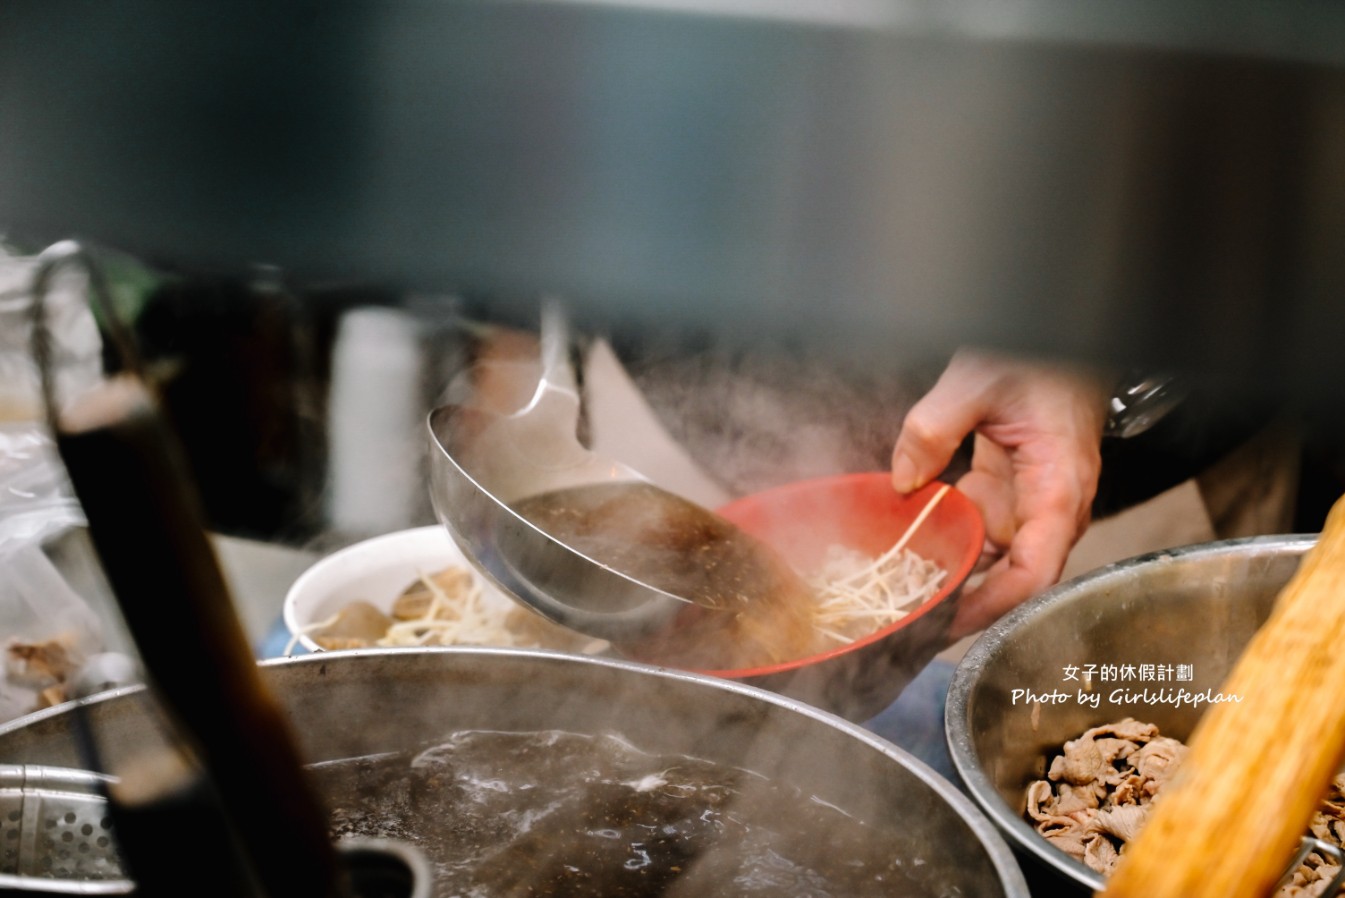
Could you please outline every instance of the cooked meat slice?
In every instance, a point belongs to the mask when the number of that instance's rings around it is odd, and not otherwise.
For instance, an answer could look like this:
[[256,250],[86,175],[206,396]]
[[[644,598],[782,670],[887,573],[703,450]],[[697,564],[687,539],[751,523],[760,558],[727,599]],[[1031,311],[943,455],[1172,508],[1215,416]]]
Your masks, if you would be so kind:
[[1066,743],[1061,754],[1053,759],[1048,775],[1051,780],[1068,782],[1075,785],[1090,783],[1116,785],[1126,774],[1127,762],[1157,735],[1156,727],[1128,718],[1116,724],[1100,726],[1088,730],[1079,738]]
[[1029,785],[1026,795],[1026,814],[1032,821],[1042,821],[1055,816],[1052,810],[1056,801],[1050,783],[1044,780],[1037,780]]
[[1154,784],[1149,790],[1151,794],[1171,777],[1188,751],[1187,747],[1178,740],[1168,737],[1159,736],[1138,749],[1131,760],[1140,776]]
[[1059,784],[1055,813],[1079,819],[1089,816],[1098,808],[1105,791],[1088,784],[1080,786],[1071,786],[1067,784]]
[[1057,782],[1061,781],[1076,785],[1082,785],[1104,779],[1109,772],[1110,765],[1106,763],[1094,739],[1086,735],[1065,744],[1063,752],[1053,760],[1048,773],[1048,778]]
[[1091,869],[1104,874],[1109,874],[1115,866],[1119,858],[1119,854],[1113,842],[1100,833],[1094,833],[1084,839],[1084,849],[1083,862]]
[[1102,832],[1118,838],[1124,842],[1128,842],[1135,837],[1147,818],[1151,808],[1151,804],[1131,804],[1127,805],[1111,806],[1100,810],[1094,819],[1093,825]]
[[1139,743],[1147,742],[1160,734],[1156,725],[1139,721],[1133,718],[1125,718],[1115,723],[1099,726],[1087,731],[1085,735],[1091,735],[1095,738],[1099,736],[1112,736],[1116,738]]
[[1083,862],[1085,851],[1085,840],[1090,836],[1084,831],[1084,826],[1076,821],[1070,820],[1071,825],[1055,826],[1044,824],[1038,825],[1038,832],[1056,847],[1070,856]]
[[1274,898],[1318,898],[1323,895],[1332,878],[1339,870],[1339,866],[1327,863],[1320,853],[1311,852],[1294,872],[1289,881],[1276,892]]
[[1339,865],[1324,862],[1313,869],[1313,876],[1310,881],[1309,886],[1315,896],[1323,894],[1327,886],[1340,870]]
[[[1028,785],[1027,815],[1035,824],[1037,831],[1055,846],[1096,871],[1108,876],[1125,848],[1143,826],[1153,801],[1181,764],[1188,748],[1180,741],[1160,735],[1156,726],[1127,718],[1115,724],[1095,727],[1063,746],[1062,753],[1052,760],[1046,778]],[[1274,898],[1321,898],[1339,867],[1320,852],[1311,852],[1276,893]],[[1310,825],[1311,834],[1329,844],[1345,845],[1345,774],[1337,777]]]
[[1149,801],[1153,796],[1143,789],[1147,782],[1137,774],[1132,772],[1123,776],[1115,786],[1109,797],[1110,803],[1116,805],[1127,805],[1143,803]]

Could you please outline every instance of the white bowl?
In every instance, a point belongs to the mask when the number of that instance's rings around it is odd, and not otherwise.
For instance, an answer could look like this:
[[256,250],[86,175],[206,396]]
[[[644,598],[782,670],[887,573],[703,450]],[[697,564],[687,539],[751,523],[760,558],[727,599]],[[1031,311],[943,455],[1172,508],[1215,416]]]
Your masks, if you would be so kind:
[[482,587],[487,600],[511,607],[513,602],[477,573],[452,540],[444,526],[434,525],[389,533],[353,544],[321,559],[298,577],[289,589],[283,605],[283,620],[290,634],[308,651],[320,651],[321,647],[306,634],[315,624],[329,619],[348,604],[357,600],[366,601],[388,614],[396,598],[421,575],[431,575],[450,566],[457,566],[469,571]]

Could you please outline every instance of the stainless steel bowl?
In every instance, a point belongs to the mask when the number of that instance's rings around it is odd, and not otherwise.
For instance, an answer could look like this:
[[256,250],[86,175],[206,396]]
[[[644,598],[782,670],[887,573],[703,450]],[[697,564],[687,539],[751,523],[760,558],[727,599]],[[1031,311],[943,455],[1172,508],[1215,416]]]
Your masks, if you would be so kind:
[[[1028,891],[1011,851],[994,828],[966,797],[920,762],[868,731],[804,704],[756,688],[717,679],[611,660],[520,650],[449,648],[324,653],[262,663],[263,676],[280,698],[312,763],[425,746],[461,729],[530,730],[558,728],[581,733],[618,732],[648,751],[690,754],[721,763],[744,766],[792,784],[876,826],[891,838],[892,850],[918,858],[930,895],[967,895],[1027,898]],[[130,688],[84,701],[90,724],[114,761],[155,744],[154,709],[146,690]],[[77,767],[73,714],[69,705],[28,717],[0,729],[0,760]]]
[[[1103,877],[1044,841],[1023,818],[1026,785],[1043,774],[1046,757],[1090,727],[1129,716],[1155,723],[1167,735],[1187,739],[1208,703],[1174,703],[1182,696],[1216,692],[1316,536],[1263,537],[1215,542],[1139,556],[1065,582],[1029,601],[988,629],[963,658],[953,675],[946,705],[946,729],[952,759],[969,792],[1020,853],[1062,876],[1061,892],[1073,885],[1081,895],[1102,888]],[[1095,665],[1090,690],[1080,697],[1087,665]]]

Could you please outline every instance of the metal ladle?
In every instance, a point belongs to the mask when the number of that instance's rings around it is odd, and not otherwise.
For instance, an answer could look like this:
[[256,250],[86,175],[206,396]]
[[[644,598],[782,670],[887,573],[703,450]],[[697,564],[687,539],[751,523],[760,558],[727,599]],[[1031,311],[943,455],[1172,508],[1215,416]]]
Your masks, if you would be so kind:
[[473,404],[441,406],[429,414],[431,439],[431,499],[437,515],[468,558],[509,595],[563,626],[616,643],[644,637],[669,625],[692,602],[598,562],[560,541],[518,513],[512,506],[521,499],[571,487],[614,483],[647,484],[647,479],[628,466],[590,451],[577,437],[581,400],[568,358],[568,328],[560,308],[550,304],[543,309],[540,343],[541,377],[529,402],[513,414],[500,414]]
[[554,303],[542,311],[539,383],[529,402],[514,414],[500,414],[476,405],[443,406],[431,413],[431,495],[436,512],[466,556],[509,595],[561,625],[606,640],[635,657],[681,666],[701,666],[749,657],[729,654],[732,648],[774,660],[800,649],[800,597],[812,595],[804,583],[770,548],[713,513],[655,485],[626,465],[588,450],[577,437],[581,400],[568,359],[567,326]]

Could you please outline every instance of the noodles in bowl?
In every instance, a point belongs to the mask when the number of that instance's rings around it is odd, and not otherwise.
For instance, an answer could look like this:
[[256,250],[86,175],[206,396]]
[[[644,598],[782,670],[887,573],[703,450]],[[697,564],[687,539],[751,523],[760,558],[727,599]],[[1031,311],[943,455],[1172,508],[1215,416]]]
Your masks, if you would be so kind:
[[289,655],[297,645],[309,651],[448,645],[472,645],[560,650],[595,655],[607,651],[607,644],[556,626],[518,605],[483,578],[461,554],[443,527],[435,525],[394,532],[357,543],[319,560],[293,583],[284,602],[283,617],[292,638]]
[[[957,591],[977,557],[983,537],[975,511],[960,493],[937,483],[908,497],[895,494],[885,473],[798,484],[739,500],[718,511],[727,521],[766,544],[801,576],[810,589],[807,642],[788,657],[763,661],[747,656],[745,663],[689,633],[677,666],[761,685],[858,719],[882,709],[942,645]],[[286,602],[285,620],[296,640],[310,650],[392,646],[489,645],[609,654],[611,647],[555,625],[515,603],[471,567],[442,527],[428,527],[391,534],[349,547],[321,561],[295,583]],[[358,607],[360,617],[373,618],[376,631],[349,642],[335,618]],[[745,623],[766,632],[776,623],[768,613]]]
[[946,485],[938,488],[904,535],[889,549],[874,559],[859,551],[840,544],[831,545],[820,569],[809,578],[819,601],[815,624],[821,635],[846,645],[869,632],[889,626],[934,597],[947,577],[947,571],[936,562],[918,555],[907,546],[909,539],[950,489]]
[[960,589],[980,557],[985,527],[975,506],[957,490],[936,481],[908,495],[896,494],[886,471],[801,481],[745,497],[718,509],[719,514],[771,546],[807,577],[819,594],[816,651],[788,662],[751,668],[715,669],[713,674],[769,688],[859,721],[883,710],[946,644]]

